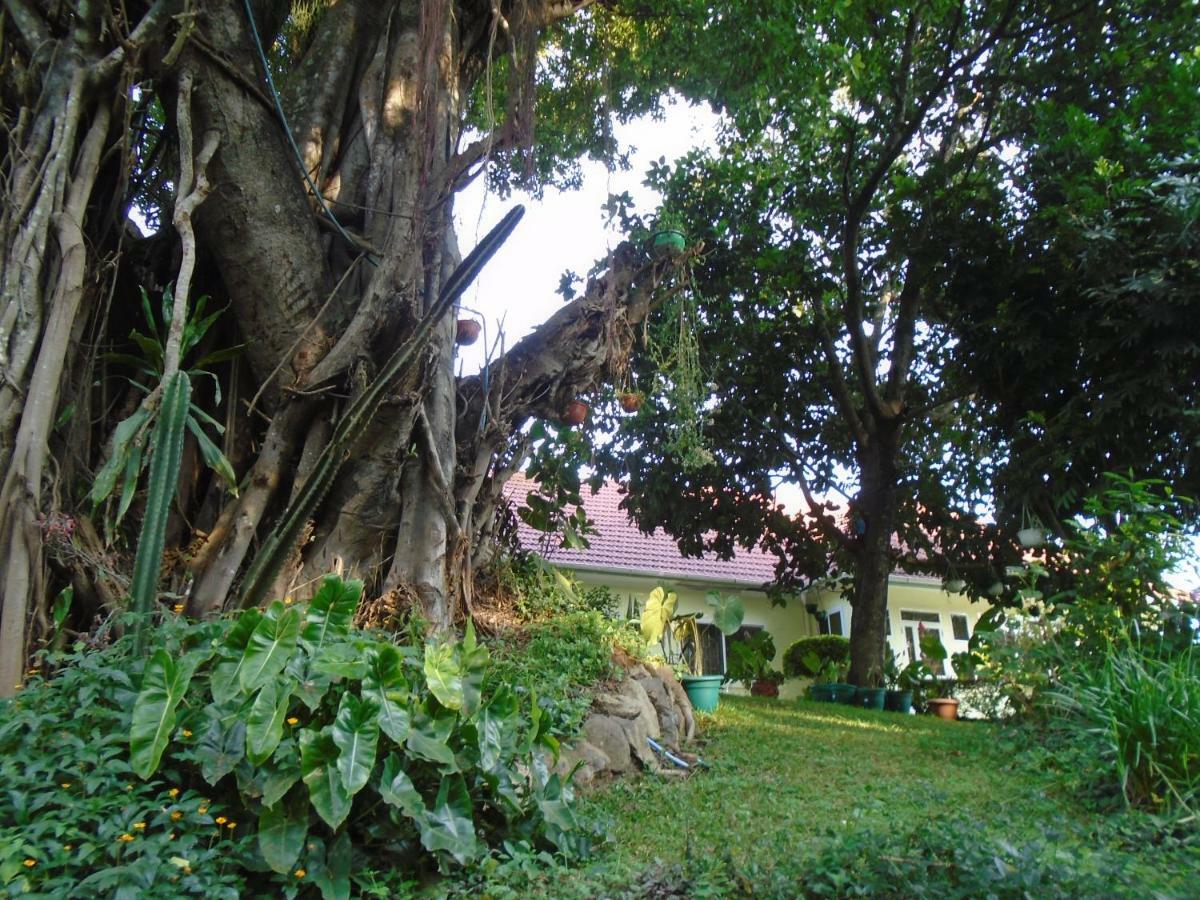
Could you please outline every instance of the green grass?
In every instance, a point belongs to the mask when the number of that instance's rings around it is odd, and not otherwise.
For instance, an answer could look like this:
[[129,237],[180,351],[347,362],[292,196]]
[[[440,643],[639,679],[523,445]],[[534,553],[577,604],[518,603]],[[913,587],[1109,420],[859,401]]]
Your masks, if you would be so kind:
[[723,697],[717,714],[702,718],[703,740],[699,750],[710,767],[684,780],[649,776],[618,781],[592,792],[582,803],[582,813],[606,824],[610,847],[585,870],[570,870],[528,860],[504,866],[472,889],[486,897],[927,896],[958,897],[1194,896],[1194,872],[1200,871],[1200,849],[1194,831],[1175,831],[1136,813],[1105,816],[1068,796],[1050,766],[1032,764],[1038,754],[1022,752],[1020,733],[995,725],[873,712],[829,704]]

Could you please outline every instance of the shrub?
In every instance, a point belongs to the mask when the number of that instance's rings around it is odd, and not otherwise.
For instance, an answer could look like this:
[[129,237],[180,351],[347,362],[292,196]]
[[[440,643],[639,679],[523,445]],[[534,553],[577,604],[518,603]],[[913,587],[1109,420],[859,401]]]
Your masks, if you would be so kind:
[[535,621],[574,612],[598,612],[610,617],[616,616],[617,599],[607,586],[590,586],[582,584],[569,572],[565,573],[531,553],[499,560],[491,574],[502,589],[513,596],[515,611],[526,621]]
[[1200,653],[1193,645],[1180,652],[1162,653],[1133,640],[1112,644],[1100,665],[1079,664],[1066,671],[1059,689],[1050,695],[1051,702],[1066,714],[1063,722],[1081,743],[1091,744],[1113,773],[1129,805],[1174,807],[1194,815],[1200,805]]
[[470,628],[462,641],[402,647],[350,629],[362,585],[330,577],[308,606],[276,603],[219,623],[168,626],[150,633],[159,646],[147,660],[133,656],[127,639],[108,651],[80,654],[57,680],[30,688],[0,709],[0,761],[6,790],[0,797],[0,880],[13,889],[60,895],[62,885],[86,884],[90,893],[124,892],[141,896],[210,893],[228,897],[248,893],[294,894],[299,882],[314,884],[326,895],[346,896],[359,873],[395,871],[410,874],[471,864],[505,841],[573,856],[588,849],[577,831],[570,786],[548,771],[537,748],[557,748],[537,707],[529,707],[507,685],[492,682],[488,649],[477,645]]
[[813,677],[818,673],[804,661],[809,654],[816,656],[822,664],[832,663],[838,666],[844,665],[849,659],[849,642],[847,638],[836,635],[824,635],[799,639],[789,646],[784,655],[783,666],[785,675],[789,677]]

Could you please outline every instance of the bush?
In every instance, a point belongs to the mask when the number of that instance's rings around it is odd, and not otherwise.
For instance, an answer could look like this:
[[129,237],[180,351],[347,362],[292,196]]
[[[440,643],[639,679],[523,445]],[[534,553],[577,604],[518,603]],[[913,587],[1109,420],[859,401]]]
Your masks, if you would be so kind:
[[844,665],[849,660],[849,639],[836,635],[823,635],[799,639],[789,646],[784,655],[783,666],[785,675],[789,677],[813,677],[818,673],[805,664],[805,659],[810,653],[816,656],[822,664],[831,662],[839,666]]
[[147,660],[133,655],[130,638],[103,652],[80,652],[57,680],[31,686],[0,708],[0,823],[0,880],[9,890],[65,895],[76,885],[93,895],[176,896],[187,893],[290,895],[310,883],[327,895],[347,896],[351,882],[375,871],[414,874],[475,863],[505,841],[574,856],[587,850],[587,840],[578,833],[569,784],[548,773],[537,748],[557,748],[536,707],[530,709],[508,685],[495,683],[487,650],[476,644],[470,628],[464,640],[403,647],[349,629],[362,586],[330,577],[308,606],[275,603],[217,624],[169,624],[150,633],[158,648]]
[[617,598],[607,586],[590,586],[582,584],[569,572],[563,572],[535,555],[527,554],[500,560],[490,574],[500,587],[512,596],[515,610],[525,621],[535,621],[575,612],[597,612],[613,618],[617,612]]
[[1180,652],[1164,653],[1131,640],[1111,645],[1101,665],[1076,665],[1065,672],[1060,688],[1049,696],[1053,705],[1066,713],[1064,723],[1080,742],[1093,745],[1130,805],[1150,807],[1165,805],[1194,815],[1200,811],[1200,653],[1193,645]]

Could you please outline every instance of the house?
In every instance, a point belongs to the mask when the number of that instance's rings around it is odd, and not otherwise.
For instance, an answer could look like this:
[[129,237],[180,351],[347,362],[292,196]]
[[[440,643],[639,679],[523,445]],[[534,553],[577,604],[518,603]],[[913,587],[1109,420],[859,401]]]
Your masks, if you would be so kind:
[[[741,630],[727,638],[711,625],[703,626],[705,674],[724,674],[728,644],[763,628],[772,636],[777,652],[775,666],[780,668],[783,652],[798,638],[828,633],[850,636],[851,605],[830,587],[813,586],[781,607],[772,604],[765,589],[774,578],[776,558],[760,550],[741,550],[731,559],[723,560],[710,553],[698,558],[683,556],[672,538],[660,530],[644,535],[619,507],[623,492],[617,483],[608,481],[596,495],[583,490],[584,508],[599,533],[588,536],[590,547],[577,549],[560,548],[556,536],[543,534],[520,522],[517,535],[523,547],[572,572],[585,584],[605,585],[624,601],[633,598],[641,603],[656,585],[677,592],[679,613],[707,611],[706,594],[713,591],[740,596],[746,612]],[[947,593],[938,578],[895,573],[889,580],[887,636],[897,660],[902,664],[918,653],[920,627],[936,632],[951,655],[966,650],[970,635],[986,608],[963,595]],[[519,507],[529,491],[536,490],[536,483],[518,474],[506,485],[505,494]],[[783,696],[799,694],[800,685],[785,681]],[[741,691],[740,686],[728,685],[726,690]]]

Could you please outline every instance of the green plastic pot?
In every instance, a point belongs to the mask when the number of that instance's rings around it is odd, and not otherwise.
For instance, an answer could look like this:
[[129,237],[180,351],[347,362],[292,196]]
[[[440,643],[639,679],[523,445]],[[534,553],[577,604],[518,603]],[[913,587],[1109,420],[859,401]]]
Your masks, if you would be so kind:
[[681,679],[683,687],[694,710],[709,713],[713,712],[718,708],[720,687],[724,679],[722,675],[708,675],[706,676],[686,676]]
[[848,683],[833,683],[827,686],[832,693],[832,698],[834,702],[850,705],[854,704],[857,690],[856,686]]
[[884,702],[884,709],[895,712],[904,713],[908,713],[912,707],[913,693],[911,690],[887,690]]
[[860,687],[856,689],[855,700],[855,705],[868,709],[877,710],[884,710],[886,690],[882,688],[864,688]]
[[682,232],[672,229],[656,232],[651,239],[651,253],[655,258],[668,257],[674,257],[682,254],[686,247],[686,238]]
[[812,700],[822,702],[832,702],[834,698],[833,693],[829,684],[814,684],[809,687],[809,695]]

